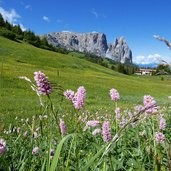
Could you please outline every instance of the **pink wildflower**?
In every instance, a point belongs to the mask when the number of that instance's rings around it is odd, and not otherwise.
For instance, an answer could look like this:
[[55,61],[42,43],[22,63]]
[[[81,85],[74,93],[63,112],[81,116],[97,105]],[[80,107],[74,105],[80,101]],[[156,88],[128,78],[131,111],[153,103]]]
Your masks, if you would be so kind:
[[37,139],[38,137],[38,133],[36,132],[33,133],[34,139]]
[[6,150],[6,141],[4,139],[0,139],[0,155],[4,154]]
[[91,127],[95,127],[100,125],[100,121],[96,120],[91,120],[87,122],[85,127],[84,127],[83,131],[85,131]]
[[119,107],[118,107],[115,109],[116,119],[120,119],[121,117],[121,111]]
[[169,99],[171,99],[171,96],[168,96]]
[[84,87],[82,86],[80,87],[79,87],[73,99],[72,100],[73,104],[75,108],[76,109],[80,110],[82,107],[83,109],[86,94],[86,91]]
[[131,111],[128,111],[128,115],[130,119],[133,117],[133,113],[132,115]]
[[118,101],[120,98],[120,96],[117,90],[113,88],[110,90],[110,92],[111,100],[116,101]]
[[165,130],[166,126],[166,120],[165,119],[161,117],[160,120],[160,125],[159,126],[160,130]]
[[97,128],[98,129],[95,129],[92,133],[93,136],[97,136],[96,135],[101,133],[101,129]]
[[165,137],[163,133],[161,132],[157,132],[155,138],[156,138],[156,142],[159,143],[163,143],[165,139]]
[[156,102],[153,97],[149,95],[145,95],[144,98],[144,106],[149,109],[146,110],[147,113],[151,113],[152,114],[157,112],[159,108],[159,107],[154,105],[156,105]]
[[26,138],[28,131],[25,131],[23,134],[24,138],[25,136]]
[[99,126],[100,125],[100,121],[96,120],[91,120],[87,122],[86,125],[86,126],[91,127]]
[[87,117],[81,119],[82,122],[86,122],[87,118]]
[[142,111],[143,109],[144,111],[144,107],[142,105],[138,105],[133,108],[138,112]]
[[156,105],[156,102],[153,97],[149,95],[145,95],[144,98],[144,106],[149,107],[154,105],[155,103]]
[[17,133],[19,134],[21,130],[21,128],[19,126],[17,129]]
[[36,153],[37,155],[39,151],[39,147],[34,147],[32,151],[32,154],[36,155]]
[[60,124],[59,124],[62,136],[66,133],[66,126],[63,120],[61,118],[60,120]]
[[119,125],[122,129],[125,125],[126,123],[127,125],[128,120],[126,118],[122,118],[122,120]]
[[64,96],[71,101],[73,100],[75,93],[74,95],[74,91],[70,90],[66,90],[64,93]]
[[34,72],[34,76],[35,74],[34,78],[37,84],[39,93],[44,95],[48,95],[52,92],[52,88],[51,85],[48,80],[48,77],[44,76],[46,75],[40,71],[36,72]]
[[107,142],[111,140],[112,138],[110,131],[110,122],[106,121],[105,121],[102,126],[102,133],[104,142]]

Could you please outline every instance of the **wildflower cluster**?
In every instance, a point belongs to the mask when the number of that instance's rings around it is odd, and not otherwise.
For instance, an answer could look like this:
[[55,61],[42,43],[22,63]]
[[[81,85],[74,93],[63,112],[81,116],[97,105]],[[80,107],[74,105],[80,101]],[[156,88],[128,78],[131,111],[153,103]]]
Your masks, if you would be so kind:
[[104,142],[107,142],[111,140],[112,138],[110,131],[110,122],[109,121],[105,121],[103,124],[102,129],[102,133]]
[[113,88],[110,90],[110,92],[111,100],[116,101],[120,100],[120,96],[117,90]]
[[87,121],[86,125],[83,130],[85,131],[90,128],[93,127],[99,126],[100,125],[100,121],[96,120],[89,120],[91,121]]
[[68,100],[72,101],[74,97],[75,94],[74,91],[70,90],[66,90],[64,93],[64,95]]
[[64,93],[64,96],[71,101],[72,101],[74,108],[79,110],[83,108],[85,100],[86,95],[86,91],[84,87],[82,86],[80,86],[75,94],[74,91],[70,90],[66,90]]
[[165,130],[166,126],[166,120],[162,117],[160,117],[160,121],[158,122],[160,122],[159,127],[160,130]]
[[[112,88],[110,91],[111,100],[116,103],[113,113],[108,113],[105,108],[105,113],[100,114],[101,111],[98,109],[93,116],[91,112],[87,111],[83,112],[74,112],[80,116],[75,118],[76,115],[66,115],[69,114],[60,111],[54,120],[52,113],[55,111],[55,107],[50,109],[47,102],[47,108],[39,115],[32,116],[32,119],[28,118],[19,120],[19,123],[10,126],[8,130],[4,130],[4,137],[0,139],[0,158],[7,159],[9,160],[4,162],[0,160],[0,170],[9,170],[25,169],[27,170],[30,163],[34,166],[29,170],[43,170],[46,168],[50,168],[57,162],[55,170],[56,169],[70,170],[71,168],[76,170],[89,170],[88,166],[87,168],[83,166],[88,160],[96,162],[96,158],[93,156],[99,156],[101,151],[101,159],[105,156],[106,165],[112,163],[111,166],[106,166],[109,168],[115,167],[113,162],[122,158],[124,164],[122,168],[115,168],[115,170],[130,170],[130,167],[126,164],[128,157],[132,156],[131,161],[136,159],[139,160],[138,156],[131,155],[138,152],[136,148],[129,149],[128,147],[134,146],[138,144],[141,161],[143,157],[146,165],[147,154],[141,146],[141,144],[145,146],[151,144],[148,151],[156,157],[161,153],[157,153],[157,147],[161,144],[166,144],[168,139],[166,135],[166,120],[156,103],[153,97],[149,95],[145,95],[143,99],[143,105],[139,105],[125,110],[118,107],[117,101],[120,100],[120,94],[116,89]],[[85,103],[86,93],[86,89],[81,85],[76,92],[69,90],[64,91],[64,96],[71,101],[74,108],[78,110],[82,109]],[[35,76],[34,78],[37,84],[34,88],[38,89],[39,94],[48,95],[52,92],[52,87],[44,73],[40,72],[34,72]],[[127,156],[123,156],[123,150],[127,149],[129,154]],[[78,168],[73,168],[76,160],[78,163]],[[116,146],[113,144],[121,139],[124,138]],[[106,162],[107,158],[111,156],[111,162]],[[30,79],[23,77],[23,78],[32,84]],[[98,159],[98,167],[101,169],[100,161]],[[149,162],[154,163],[150,156],[149,158]],[[133,168],[138,170],[140,169],[138,165]],[[4,163],[8,167],[2,169]],[[167,155],[164,154],[164,159],[161,163],[166,159]],[[110,155],[104,155],[111,151]],[[148,125],[148,135],[146,128]],[[16,163],[21,160],[20,164]],[[128,133],[132,131],[132,135]]]
[[39,150],[39,146],[38,148],[37,146],[33,148],[32,153],[34,155],[38,154]]
[[65,123],[61,118],[60,121],[60,125],[59,123],[60,129],[62,136],[64,136],[66,132],[66,127]]
[[6,141],[4,139],[0,139],[0,155],[4,154],[6,150]]
[[160,107],[156,106],[156,102],[153,97],[149,95],[145,95],[144,98],[144,107],[147,108],[146,113],[148,113],[153,114],[157,112],[159,108]]
[[165,137],[163,133],[161,132],[157,132],[155,138],[156,138],[156,142],[159,143],[163,143],[165,139]]
[[[103,138],[104,142],[107,142],[111,140],[112,138],[110,130],[110,122],[108,121],[104,121],[102,125],[102,128],[95,128],[92,133],[93,136],[95,136],[99,134],[101,134]],[[85,128],[84,126],[84,131],[86,131],[86,130],[91,128],[92,127],[97,127],[101,126],[100,121],[96,120],[89,120],[91,121],[87,121]]]
[[45,75],[43,72],[39,71],[38,72],[34,72],[34,78],[36,82],[38,87],[38,91],[39,93],[44,95],[48,95],[52,92],[52,88],[50,82],[48,81],[48,77],[46,76]]
[[164,129],[165,131],[166,125],[166,120],[162,117],[164,116],[160,115],[159,120],[159,130],[160,131],[156,132],[155,139],[156,137],[156,142],[161,144],[164,143],[165,139],[165,135],[163,133]]

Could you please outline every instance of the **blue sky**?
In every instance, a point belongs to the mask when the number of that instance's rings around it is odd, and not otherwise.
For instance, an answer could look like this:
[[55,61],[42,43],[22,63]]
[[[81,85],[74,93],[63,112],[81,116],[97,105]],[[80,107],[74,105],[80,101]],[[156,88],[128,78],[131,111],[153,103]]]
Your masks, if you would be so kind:
[[158,62],[163,59],[171,63],[171,50],[167,48],[165,44],[153,38],[153,35],[159,35],[166,38],[171,41],[171,21],[170,23],[171,15],[171,0],[50,0],[46,1],[32,0],[0,0],[0,11],[8,21],[14,24],[20,24],[23,29],[30,29],[37,34],[43,34],[51,32],[67,30],[67,31],[80,32],[90,32],[94,31],[98,32],[102,32],[106,34],[108,42],[113,42],[116,37],[124,36],[133,53],[133,61],[140,63],[145,63]]

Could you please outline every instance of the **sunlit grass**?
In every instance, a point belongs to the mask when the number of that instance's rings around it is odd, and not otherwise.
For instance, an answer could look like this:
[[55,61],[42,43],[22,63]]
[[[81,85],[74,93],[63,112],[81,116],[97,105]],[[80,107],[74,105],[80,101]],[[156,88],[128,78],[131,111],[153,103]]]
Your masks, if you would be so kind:
[[[77,90],[74,88],[83,85],[87,89],[86,108],[93,112],[99,109],[103,109],[103,111],[109,110],[113,110],[109,97],[107,93],[113,87],[117,89],[120,92],[122,100],[119,104],[124,107],[130,106],[133,104],[141,103],[144,94],[149,94],[155,97],[156,101],[161,104],[165,104],[169,102],[168,97],[171,93],[171,79],[169,76],[164,78],[162,82],[160,76],[149,77],[131,76],[124,75],[77,57],[77,55],[65,55],[41,49],[37,48],[25,43],[20,43],[8,40],[4,38],[0,37],[0,99],[0,112],[1,118],[7,122],[10,118],[14,118],[16,115],[23,116],[31,116],[37,111],[39,111],[38,101],[35,93],[31,91],[30,86],[22,80],[18,79],[19,76],[26,76],[33,79],[33,72],[41,70],[49,77],[49,80],[56,84],[60,84],[65,89],[70,89]],[[57,101],[55,94],[52,100]]]
[[[124,75],[82,59],[75,55],[64,55],[36,48],[28,44],[13,42],[0,37],[0,99],[0,137],[6,141],[7,149],[0,157],[0,170],[28,170],[87,170],[165,170],[169,169],[170,156],[169,152],[170,148],[170,109],[168,105],[170,102],[168,98],[171,89],[171,80],[170,76],[166,76],[163,81],[157,76],[150,77],[130,76]],[[53,86],[53,91],[50,97],[53,103],[45,96],[43,97],[44,107],[40,107],[39,99],[35,92],[33,92],[28,82],[17,78],[20,76],[26,76],[33,80],[33,72],[42,70],[49,78]],[[79,86],[84,86],[86,89],[86,101],[83,109],[79,111],[73,108],[72,103],[61,95],[65,89],[70,89],[76,91]],[[144,120],[144,114],[135,112],[134,105],[143,104],[143,97],[146,93],[154,97],[160,107],[158,114],[148,114],[148,117]],[[103,141],[103,135],[99,134],[96,138],[92,135],[93,127],[85,131],[86,122],[91,120],[98,120],[101,124],[97,127],[102,129],[102,124],[106,121],[110,122],[112,141],[107,143]],[[112,88],[117,89],[120,94],[121,98],[116,104],[110,100],[109,91]],[[165,140],[163,144],[157,144],[155,137],[157,131],[161,131],[165,134]],[[59,124],[61,117],[65,123],[67,129],[66,136],[61,134]],[[162,131],[159,128],[161,113],[166,121],[166,129]],[[116,105],[121,108],[121,120],[117,120],[114,112]],[[124,118],[130,119],[127,126],[122,129],[120,124]],[[35,147],[39,147],[39,153],[33,156],[32,151]],[[54,159],[50,159],[51,155],[50,153],[51,149],[55,149]],[[134,116],[132,118],[127,114],[130,110]],[[34,132],[38,132],[38,138],[34,138]],[[27,136],[24,136],[25,131],[28,131]],[[17,132],[19,126],[21,131]],[[17,115],[18,119],[15,119]]]

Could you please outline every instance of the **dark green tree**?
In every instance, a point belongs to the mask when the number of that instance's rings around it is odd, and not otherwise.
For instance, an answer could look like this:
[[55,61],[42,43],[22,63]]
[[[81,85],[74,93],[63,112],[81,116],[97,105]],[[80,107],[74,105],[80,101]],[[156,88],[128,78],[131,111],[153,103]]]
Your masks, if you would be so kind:
[[28,30],[26,30],[25,32],[24,30],[23,39],[23,40],[29,43],[33,42],[35,39],[35,35],[32,31]]
[[156,71],[157,73],[161,71],[166,71],[164,72],[170,73],[171,71],[170,70],[170,66],[167,64],[159,64]]
[[8,21],[5,21],[5,26],[4,26],[6,29],[11,31],[13,26],[12,27],[12,23],[11,25]]
[[121,73],[124,73],[124,65],[120,63],[117,65],[117,71]]
[[24,31],[23,40],[37,47],[41,47],[41,41],[39,37],[40,36],[37,36],[34,34],[35,33],[29,30],[26,31]]
[[39,47],[41,46],[41,41],[39,36],[35,36],[35,37],[32,43],[34,46]]
[[14,27],[13,25],[12,31],[17,34],[20,35],[24,34],[23,33],[21,28],[20,25],[15,25]]
[[41,45],[46,46],[47,46],[48,48],[49,44],[46,38],[44,36],[41,40]]
[[5,27],[5,22],[1,13],[0,14],[0,27]]
[[16,33],[15,35],[12,31],[8,30],[4,27],[0,27],[0,36],[2,36],[7,38],[11,40],[16,40]]
[[15,25],[14,27],[13,25],[12,32],[16,34],[17,39],[23,40],[23,32],[20,26],[21,25]]

